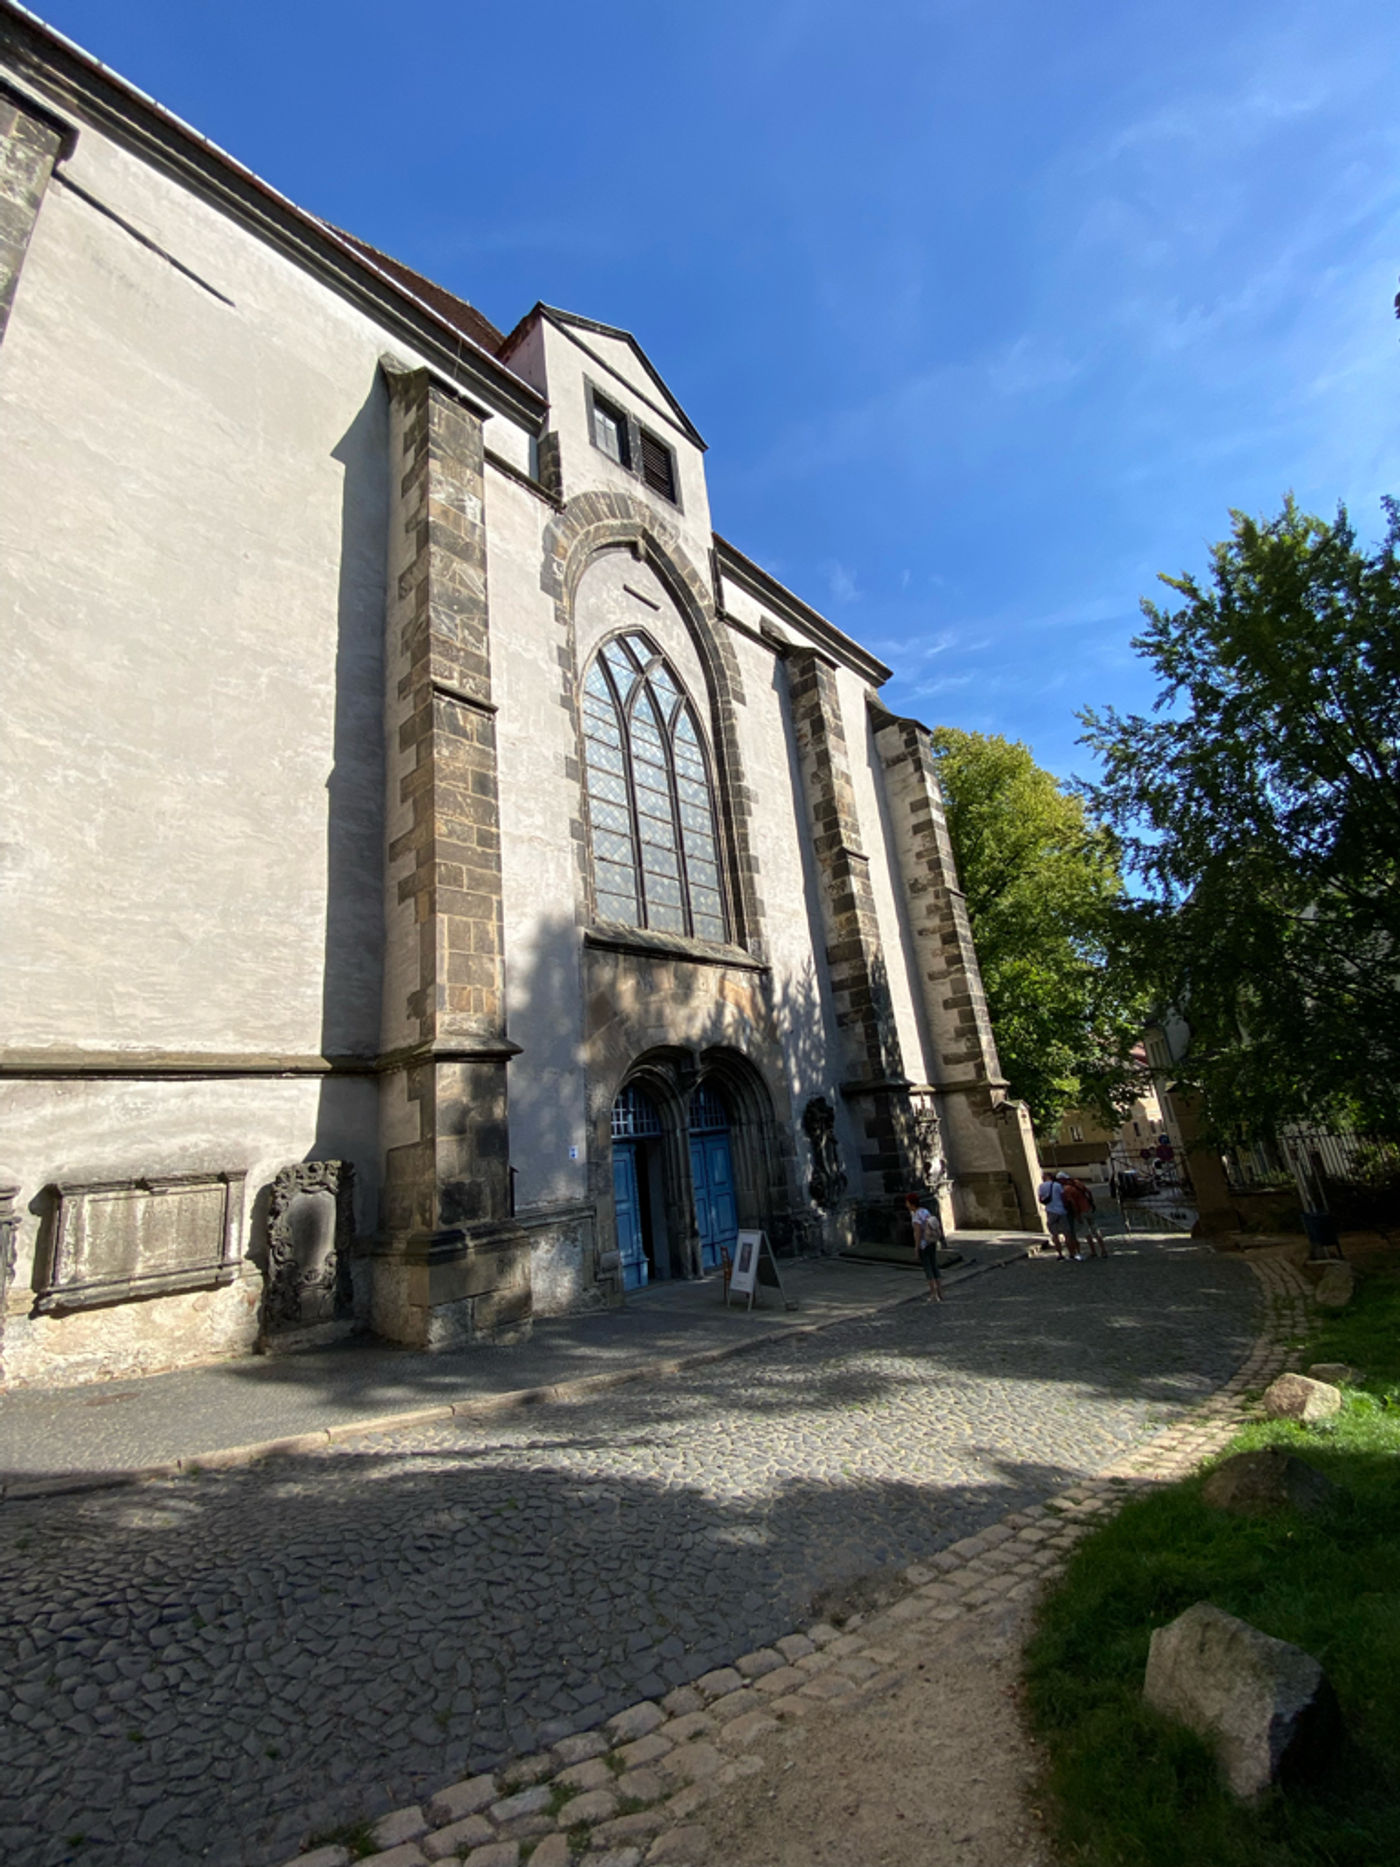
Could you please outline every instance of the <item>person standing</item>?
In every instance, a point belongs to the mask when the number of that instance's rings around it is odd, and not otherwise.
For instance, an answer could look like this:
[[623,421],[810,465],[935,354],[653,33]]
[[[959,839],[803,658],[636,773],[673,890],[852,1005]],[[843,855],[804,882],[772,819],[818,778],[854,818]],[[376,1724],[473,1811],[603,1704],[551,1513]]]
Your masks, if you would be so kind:
[[1059,1176],[1047,1169],[1037,1193],[1038,1201],[1046,1211],[1051,1243],[1058,1258],[1064,1259],[1067,1237],[1072,1238],[1072,1232],[1064,1195],[1063,1175]]
[[1073,1178],[1069,1181],[1066,1196],[1068,1202],[1073,1195],[1079,1239],[1087,1246],[1090,1256],[1104,1257],[1108,1256],[1105,1238],[1097,1215],[1096,1204],[1091,1187],[1083,1179]]
[[936,1255],[943,1242],[943,1230],[941,1222],[918,1195],[911,1194],[906,1197],[916,1247],[922,1268],[929,1284],[929,1300],[941,1303],[944,1299]]
[[1070,1261],[1082,1262],[1082,1255],[1079,1249],[1078,1226],[1084,1207],[1084,1199],[1073,1189],[1080,1183],[1071,1181],[1070,1177],[1061,1172],[1056,1176],[1064,1212],[1065,1239]]

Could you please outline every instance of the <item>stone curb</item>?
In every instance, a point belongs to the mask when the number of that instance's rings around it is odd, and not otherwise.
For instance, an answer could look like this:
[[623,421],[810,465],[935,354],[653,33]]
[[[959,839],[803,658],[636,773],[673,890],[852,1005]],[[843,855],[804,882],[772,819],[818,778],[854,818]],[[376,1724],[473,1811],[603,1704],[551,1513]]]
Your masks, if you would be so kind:
[[[419,1807],[380,1816],[370,1827],[380,1851],[363,1859],[362,1867],[420,1867],[455,1856],[469,1867],[521,1867],[521,1844],[533,1844],[528,1867],[713,1867],[713,1851],[701,1818],[708,1798],[766,1766],[756,1747],[777,1733],[799,1729],[805,1717],[853,1707],[906,1681],[931,1635],[947,1623],[1007,1602],[1027,1601],[1053,1578],[1079,1540],[1136,1492],[1185,1477],[1225,1444],[1257,1409],[1246,1397],[1284,1367],[1288,1338],[1304,1328],[1312,1293],[1286,1258],[1250,1262],[1263,1298],[1263,1329],[1232,1379],[1180,1420],[1100,1472],[945,1548],[902,1572],[910,1591],[885,1608],[851,1616],[842,1629],[817,1621],[653,1701],[633,1705],[544,1751],[446,1787]],[[284,1867],[348,1867],[349,1853],[323,1844]]]
[[[0,1484],[0,1501],[9,1502],[85,1493],[247,1465],[265,1458],[321,1452],[346,1440],[459,1418],[487,1419],[534,1405],[563,1404],[585,1399],[636,1381],[663,1378],[778,1342],[810,1336],[845,1323],[926,1298],[919,1291],[815,1323],[786,1325],[740,1341],[560,1382],[401,1411],[238,1446],[219,1448],[171,1461],[98,1473],[75,1473],[30,1480],[19,1479]],[[1032,1255],[1027,1251],[980,1264],[969,1264],[944,1277],[948,1284],[965,1282]]]

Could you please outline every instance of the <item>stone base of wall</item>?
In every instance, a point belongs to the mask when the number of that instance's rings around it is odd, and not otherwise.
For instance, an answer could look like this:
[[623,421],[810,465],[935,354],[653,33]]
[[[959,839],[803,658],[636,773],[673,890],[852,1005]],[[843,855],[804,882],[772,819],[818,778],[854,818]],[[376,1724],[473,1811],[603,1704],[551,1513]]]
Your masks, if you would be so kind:
[[270,1335],[262,1335],[256,1344],[257,1354],[270,1357],[282,1357],[332,1345],[364,1333],[364,1325],[352,1317],[312,1325],[298,1330],[282,1330]]
[[968,1229],[1028,1230],[1037,1229],[1032,1219],[1029,1224],[1017,1196],[1017,1188],[1010,1173],[990,1171],[955,1175],[952,1195],[956,1226]]
[[6,1381],[9,1388],[79,1385],[112,1380],[123,1380],[251,1354],[257,1342],[263,1279],[253,1266],[246,1266],[234,1283],[220,1288],[147,1298],[64,1314],[34,1315],[12,1308],[5,1322]]
[[621,1294],[615,1279],[599,1282],[595,1211],[591,1205],[577,1205],[544,1213],[519,1215],[517,1221],[529,1240],[529,1276],[533,1314],[537,1317],[566,1315],[600,1309],[621,1303]]
[[521,1226],[512,1220],[411,1238],[373,1261],[371,1325],[376,1334],[411,1347],[441,1352],[484,1342],[506,1344],[528,1340],[532,1321],[529,1241]]

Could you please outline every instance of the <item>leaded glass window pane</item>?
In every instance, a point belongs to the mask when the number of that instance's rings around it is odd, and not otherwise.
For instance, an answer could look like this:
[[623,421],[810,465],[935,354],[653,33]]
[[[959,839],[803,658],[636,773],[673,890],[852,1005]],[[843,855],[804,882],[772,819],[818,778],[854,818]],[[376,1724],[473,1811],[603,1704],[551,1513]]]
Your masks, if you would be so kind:
[[595,864],[596,882],[599,890],[632,901],[634,905],[636,897],[635,872],[630,864],[618,864],[599,859]]
[[594,838],[594,847],[598,858],[629,866],[632,859],[632,846],[630,836],[595,827]]
[[607,641],[585,677],[583,697],[583,732],[597,912],[602,918],[722,942],[727,938],[713,798],[703,736],[683,687],[645,634],[635,631]]
[[625,803],[613,803],[605,801],[598,795],[590,797],[590,816],[595,830],[609,830],[630,838],[631,818]]
[[591,768],[611,772],[621,776],[626,770],[620,738],[618,745],[609,745],[595,738],[589,733],[586,737],[587,756]]

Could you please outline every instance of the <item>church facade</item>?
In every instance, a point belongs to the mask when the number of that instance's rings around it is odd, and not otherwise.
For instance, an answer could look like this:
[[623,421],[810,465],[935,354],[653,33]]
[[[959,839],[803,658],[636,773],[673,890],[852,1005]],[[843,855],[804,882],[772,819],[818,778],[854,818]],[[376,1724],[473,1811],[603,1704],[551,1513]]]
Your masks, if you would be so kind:
[[882,664],[712,529],[701,435],[627,332],[539,304],[505,334],[463,301],[304,211],[21,9],[0,6],[0,487],[6,652],[4,902],[0,915],[0,1363],[11,1385],[108,1378],[370,1328],[392,1341],[443,1348],[522,1335],[534,1317],[616,1302],[644,1284],[717,1270],[739,1227],[764,1228],[778,1251],[826,1251],[896,1235],[907,1191],[937,1191],[955,1224],[1037,1230],[1030,1128],[1001,1079],[924,729],[881,704]]

